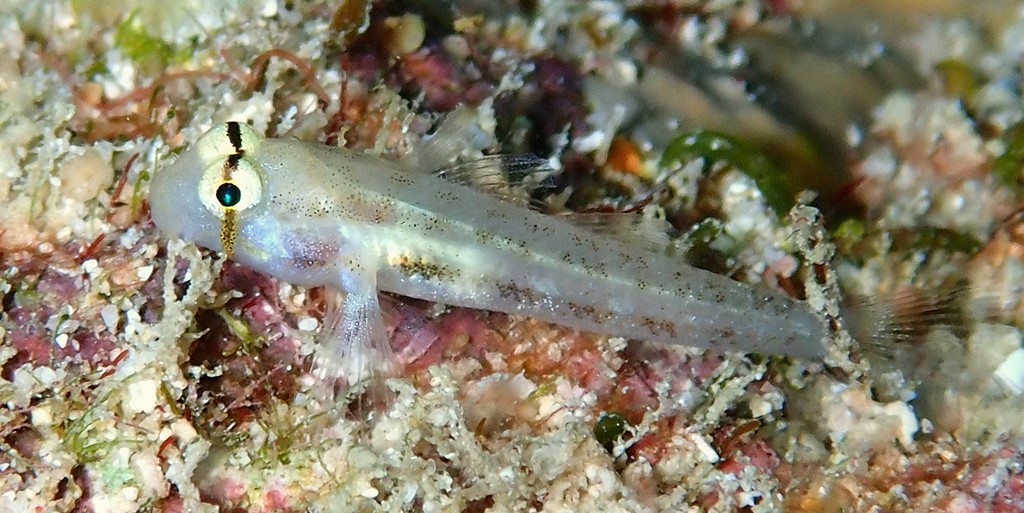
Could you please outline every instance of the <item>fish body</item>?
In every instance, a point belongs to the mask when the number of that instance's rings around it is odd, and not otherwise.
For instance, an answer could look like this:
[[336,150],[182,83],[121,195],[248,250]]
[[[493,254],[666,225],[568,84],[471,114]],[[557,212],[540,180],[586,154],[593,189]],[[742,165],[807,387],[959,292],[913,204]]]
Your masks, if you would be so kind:
[[825,330],[822,321],[802,302],[687,265],[647,246],[589,229],[561,216],[545,215],[442,176],[433,169],[418,169],[417,158],[387,160],[360,153],[297,140],[264,138],[244,124],[231,122],[213,128],[170,166],[154,176],[150,196],[153,221],[167,233],[231,255],[238,262],[297,285],[331,287],[346,292],[336,322],[328,322],[325,345],[332,366],[352,367],[352,359],[367,351],[381,351],[378,290],[452,305],[530,316],[574,328],[628,338],[726,350],[820,359],[825,353]]

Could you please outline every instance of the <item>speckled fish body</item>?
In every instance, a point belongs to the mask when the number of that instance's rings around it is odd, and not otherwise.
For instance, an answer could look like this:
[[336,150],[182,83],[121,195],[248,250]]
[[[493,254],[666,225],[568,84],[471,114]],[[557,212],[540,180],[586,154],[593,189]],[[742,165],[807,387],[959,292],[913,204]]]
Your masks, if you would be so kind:
[[[242,124],[245,142],[230,125],[217,127],[154,179],[151,196],[153,219],[165,231],[216,250],[224,250],[224,218],[211,214],[209,203],[196,198],[201,173],[232,175],[230,167],[242,160],[251,164],[260,184],[259,201],[233,216],[231,229],[238,230],[232,257],[241,263],[295,284],[333,286],[350,293],[369,288],[446,304],[525,315],[584,330],[629,338],[727,350],[817,358],[824,355],[824,324],[804,303],[681,263],[666,254],[578,226],[561,217],[542,214],[431,173],[412,170],[408,162],[386,160],[359,153],[295,140],[264,139]],[[230,129],[235,135],[217,150],[203,140],[214,136],[226,140]]]

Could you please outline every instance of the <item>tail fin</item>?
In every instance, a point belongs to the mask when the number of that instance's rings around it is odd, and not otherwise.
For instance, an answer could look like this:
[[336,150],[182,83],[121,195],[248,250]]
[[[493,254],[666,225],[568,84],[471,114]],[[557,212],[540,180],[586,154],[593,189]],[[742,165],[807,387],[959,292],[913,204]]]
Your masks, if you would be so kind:
[[969,287],[962,283],[948,286],[931,288],[920,288],[912,286],[904,286],[885,294],[870,296],[849,295],[845,297],[842,306],[842,314],[845,327],[859,344],[862,351],[867,355],[891,359],[900,351],[918,346],[933,328],[942,328],[964,335],[969,321],[963,306],[969,297]]

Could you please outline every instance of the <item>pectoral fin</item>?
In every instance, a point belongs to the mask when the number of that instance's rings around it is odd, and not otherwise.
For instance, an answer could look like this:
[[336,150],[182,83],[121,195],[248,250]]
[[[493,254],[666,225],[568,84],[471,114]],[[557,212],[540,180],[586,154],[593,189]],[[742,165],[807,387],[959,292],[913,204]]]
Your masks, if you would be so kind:
[[329,299],[328,308],[324,318],[324,326],[314,358],[313,371],[325,398],[332,398],[339,390],[360,385],[371,387],[380,386],[381,380],[395,374],[396,362],[386,334],[381,314],[375,280],[372,276],[346,276],[346,291],[338,291]]

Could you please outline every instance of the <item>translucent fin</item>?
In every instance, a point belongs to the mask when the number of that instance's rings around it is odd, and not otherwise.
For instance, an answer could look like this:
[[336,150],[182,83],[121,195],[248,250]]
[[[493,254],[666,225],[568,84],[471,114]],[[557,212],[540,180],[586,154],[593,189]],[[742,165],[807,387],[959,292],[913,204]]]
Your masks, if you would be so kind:
[[343,293],[339,291],[330,298],[313,364],[313,374],[318,382],[317,396],[328,401],[334,398],[340,390],[351,391],[365,387],[369,390],[381,388],[384,379],[395,374],[397,367],[384,327],[375,283],[360,282],[357,286]]
[[933,328],[946,328],[961,336],[966,333],[966,322],[963,306],[968,288],[960,284],[944,288],[924,289],[907,286],[886,294],[870,297],[850,295],[843,299],[842,312],[845,326],[866,354],[891,359],[900,351],[917,346]]
[[616,212],[608,213],[578,213],[570,212],[558,215],[572,224],[606,237],[616,239],[632,247],[640,247],[659,253],[668,252],[675,248],[674,239],[669,235],[676,230],[667,220],[648,218],[636,213],[620,213]]
[[465,106],[460,106],[447,115],[432,135],[417,146],[406,158],[407,166],[415,170],[426,171],[440,169],[448,166],[462,154],[472,150],[492,146],[493,136],[487,133],[481,125],[477,109]]
[[434,175],[456,183],[467,186],[505,201],[519,205],[530,206],[532,193],[548,185],[545,180],[553,171],[546,159],[530,155],[511,156],[507,155],[494,155],[445,167],[435,171]]
[[1024,326],[1024,315],[1024,282],[1021,271],[1016,265],[1003,265],[980,268],[972,273],[972,283],[971,292],[968,302],[969,311],[973,319],[990,322],[996,322],[1015,325],[1019,327]]

